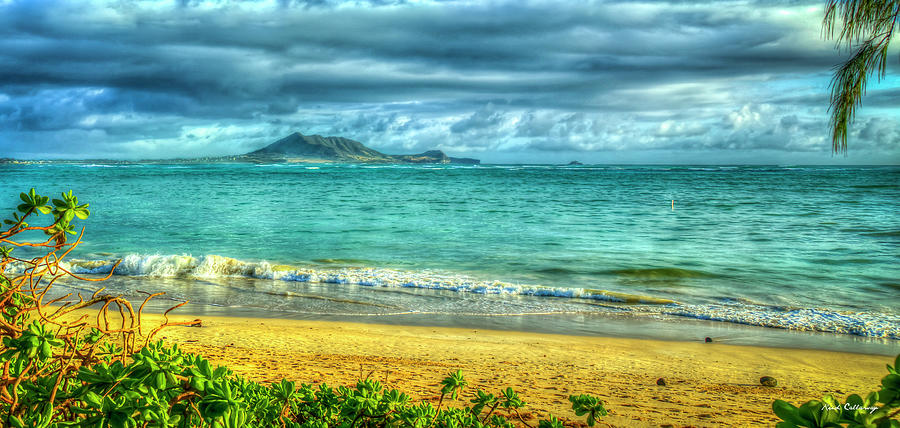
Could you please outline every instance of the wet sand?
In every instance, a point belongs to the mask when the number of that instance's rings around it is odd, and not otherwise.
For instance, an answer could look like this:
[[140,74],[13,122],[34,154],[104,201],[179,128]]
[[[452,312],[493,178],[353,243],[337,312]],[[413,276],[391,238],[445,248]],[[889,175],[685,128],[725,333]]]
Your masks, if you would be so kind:
[[[512,386],[529,405],[523,414],[532,425],[551,412],[571,425],[581,425],[569,407],[568,395],[588,393],[603,399],[610,413],[600,426],[772,426],[777,420],[770,408],[776,397],[797,404],[831,393],[841,396],[875,390],[891,357],[823,351],[636,339],[591,337],[469,329],[399,326],[317,321],[221,317],[203,317],[203,328],[174,327],[165,329],[158,336],[191,352],[200,353],[250,379],[266,383],[286,379],[306,383],[327,383],[332,386],[353,385],[357,379],[370,376],[415,398],[438,401],[439,383],[450,371],[461,369],[469,382],[468,394],[480,387],[495,394],[503,387]],[[761,376],[775,376],[778,387],[762,387],[759,382]],[[145,315],[146,326],[158,321],[159,315]],[[668,386],[657,386],[657,378],[664,378]],[[464,406],[462,400],[450,404]]]

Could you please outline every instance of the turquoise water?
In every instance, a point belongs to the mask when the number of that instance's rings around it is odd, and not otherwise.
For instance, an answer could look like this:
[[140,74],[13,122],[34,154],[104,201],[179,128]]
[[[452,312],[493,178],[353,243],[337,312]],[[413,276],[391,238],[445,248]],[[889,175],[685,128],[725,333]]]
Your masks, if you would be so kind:
[[100,273],[110,269],[103,261],[125,258],[111,287],[127,292],[163,288],[200,306],[259,308],[283,313],[380,315],[415,314],[490,316],[499,315],[624,313],[675,322],[692,319],[900,340],[900,167],[816,167],[512,166],[240,165],[44,165],[0,165],[0,208],[12,212],[19,192],[34,187],[45,195],[71,189],[92,207],[84,242],[72,261],[78,271]]

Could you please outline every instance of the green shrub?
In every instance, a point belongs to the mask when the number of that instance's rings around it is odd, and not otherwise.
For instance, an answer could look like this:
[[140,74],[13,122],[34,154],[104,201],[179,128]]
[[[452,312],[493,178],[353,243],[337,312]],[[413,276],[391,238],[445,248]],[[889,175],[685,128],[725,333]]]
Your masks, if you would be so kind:
[[887,365],[889,374],[882,379],[880,390],[868,393],[865,399],[856,394],[850,395],[843,404],[831,394],[824,396],[821,401],[813,400],[796,407],[782,400],[776,400],[773,404],[774,413],[784,422],[780,422],[775,426],[782,428],[806,427],[811,428],[839,427],[860,428],[900,428],[900,421],[892,419],[900,413],[900,363],[900,355],[898,355],[893,366]]
[[[245,380],[223,367],[214,368],[206,359],[151,339],[162,327],[187,324],[167,321],[144,336],[139,322],[143,303],[136,312],[125,298],[96,293],[87,301],[79,295],[78,303],[62,300],[70,296],[43,302],[55,281],[67,276],[85,280],[59,264],[80,242],[85,229],[76,234],[73,221],[89,217],[88,204],[81,204],[71,191],[52,201],[32,191],[20,195],[23,203],[6,223],[10,228],[0,233],[0,360],[0,425],[20,427],[207,427],[218,428],[245,427],[513,427],[513,421],[529,427],[518,411],[526,405],[512,388],[505,388],[496,396],[479,389],[471,394],[470,407],[444,407],[445,399],[458,400],[468,384],[460,370],[452,373],[441,382],[441,395],[437,407],[428,402],[412,403],[408,395],[395,389],[388,390],[371,378],[358,381],[355,388],[301,385],[283,380],[268,386]],[[570,396],[575,413],[592,425],[606,412],[601,401],[588,395]],[[15,247],[45,248],[47,254],[29,260],[13,257]],[[31,231],[45,232],[47,239],[43,242],[17,241],[17,235]],[[52,223],[46,226],[29,226],[27,218],[40,215],[52,215]],[[87,315],[76,317],[76,311],[100,304],[99,313],[92,322]],[[562,427],[554,416],[538,423],[541,428]],[[6,273],[16,263],[16,275]],[[67,242],[68,235],[77,235],[75,242]],[[110,310],[117,322],[110,322]]]

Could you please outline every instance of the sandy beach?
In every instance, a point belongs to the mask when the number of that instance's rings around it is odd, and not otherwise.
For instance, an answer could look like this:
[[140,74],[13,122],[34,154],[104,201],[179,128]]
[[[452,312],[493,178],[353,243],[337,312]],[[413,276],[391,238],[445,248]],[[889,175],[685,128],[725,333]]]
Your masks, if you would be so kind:
[[[512,386],[528,404],[525,416],[533,424],[551,412],[574,427],[582,425],[569,408],[568,395],[590,393],[603,399],[610,414],[602,420],[608,426],[772,426],[777,421],[770,406],[777,397],[798,404],[830,392],[840,396],[873,390],[884,376],[889,357],[812,350],[801,350],[702,343],[592,337],[465,329],[397,326],[333,322],[221,317],[203,317],[202,328],[174,327],[165,329],[157,336],[188,351],[201,353],[215,363],[223,364],[249,379],[265,383],[286,379],[306,383],[327,383],[333,386],[354,384],[357,379],[370,376],[417,399],[438,400],[439,382],[452,370],[461,369],[469,382],[468,394],[481,387],[496,394],[501,387]],[[774,376],[778,382],[777,388],[760,386],[760,376]],[[145,326],[157,323],[159,315],[145,315]],[[657,386],[657,378],[664,378],[667,386]],[[464,406],[462,400],[450,404]]]

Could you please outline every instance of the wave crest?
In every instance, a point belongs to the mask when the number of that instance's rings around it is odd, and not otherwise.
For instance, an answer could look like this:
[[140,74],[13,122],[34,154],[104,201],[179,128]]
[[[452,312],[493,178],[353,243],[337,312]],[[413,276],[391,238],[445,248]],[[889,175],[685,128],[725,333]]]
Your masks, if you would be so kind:
[[[152,255],[130,254],[123,258],[114,274],[121,275],[172,278],[196,278],[241,277],[299,282],[347,284],[369,287],[408,287],[482,294],[502,294],[547,297],[576,298],[617,303],[617,308],[637,314],[656,316],[671,316],[793,330],[849,334],[877,338],[900,339],[900,316],[892,314],[849,312],[810,308],[789,308],[749,302],[729,301],[718,304],[685,304],[666,299],[595,289],[551,287],[538,285],[522,285],[499,281],[479,281],[460,275],[443,274],[430,271],[405,271],[377,268],[357,268],[323,269],[272,264],[265,261],[251,262],[215,255],[195,257],[190,255]],[[83,274],[109,274],[116,260],[73,260],[65,263],[73,272]],[[635,276],[695,277],[705,273],[675,269],[618,270],[616,273]]]
[[[506,282],[474,280],[466,276],[443,274],[430,271],[405,271],[377,268],[354,268],[326,269],[304,268],[287,265],[275,265],[265,261],[251,262],[215,255],[209,255],[196,257],[189,255],[152,255],[130,254],[124,257],[115,271],[116,275],[142,276],[168,278],[188,278],[243,277],[286,281],[349,284],[377,287],[411,287],[483,294],[501,294],[579,298],[625,303],[674,304],[672,300],[653,297],[591,289],[551,287],[538,285],[523,285]],[[73,272],[83,274],[108,274],[115,264],[115,260],[73,260],[68,263]]]

